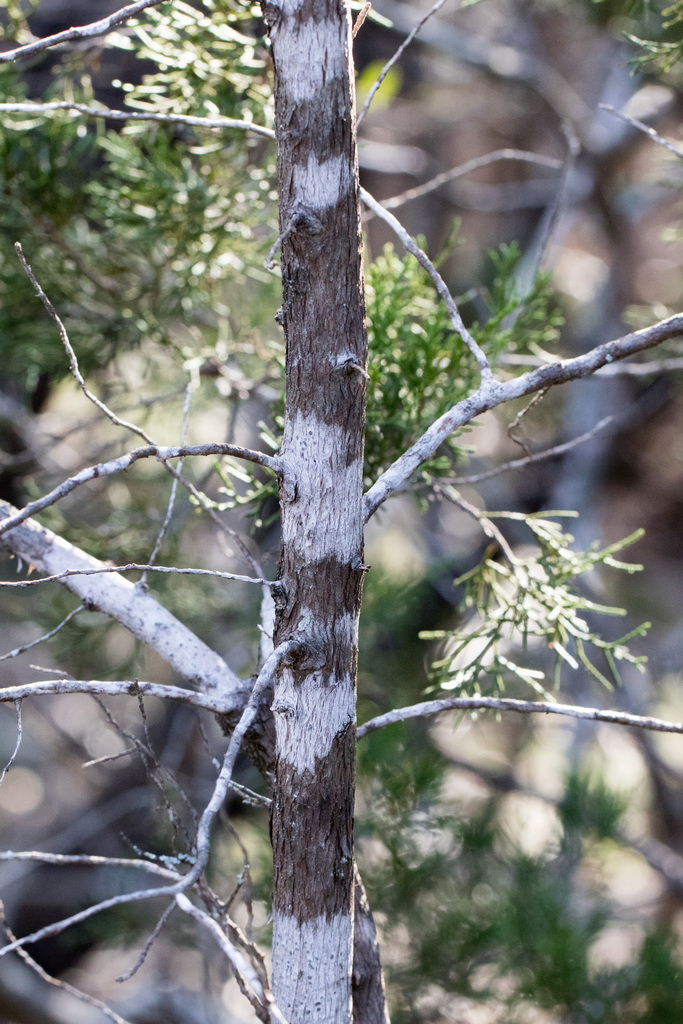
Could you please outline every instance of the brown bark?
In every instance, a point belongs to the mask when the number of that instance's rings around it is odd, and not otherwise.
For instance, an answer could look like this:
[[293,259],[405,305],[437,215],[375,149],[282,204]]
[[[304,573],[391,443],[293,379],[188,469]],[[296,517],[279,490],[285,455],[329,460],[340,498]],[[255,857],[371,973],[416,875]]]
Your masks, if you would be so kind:
[[291,1024],[306,1021],[350,1022],[353,900],[353,826],[357,628],[363,577],[362,469],[367,345],[365,329],[349,10],[330,0],[286,0],[280,5],[264,2],[264,14],[269,25],[274,65],[283,293],[282,321],[286,342],[286,402],[281,493],[283,540],[274,643],[296,637],[307,653],[276,682],[274,704],[277,739],[273,811],[274,891],[273,985],[275,998]]

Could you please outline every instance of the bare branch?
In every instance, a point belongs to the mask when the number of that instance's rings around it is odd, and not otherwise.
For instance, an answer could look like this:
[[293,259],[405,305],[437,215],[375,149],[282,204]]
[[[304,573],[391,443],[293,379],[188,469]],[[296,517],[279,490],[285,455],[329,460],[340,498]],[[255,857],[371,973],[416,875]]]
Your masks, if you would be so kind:
[[[642,376],[683,370],[683,357],[673,357],[645,362],[620,362],[604,366],[595,372],[595,376]],[[545,366],[551,363],[553,359],[515,353],[509,353],[501,356],[500,363],[505,365],[530,366]]]
[[137,2],[127,5],[111,15],[98,21],[83,26],[73,27],[31,43],[0,53],[0,63],[6,63],[61,44],[82,39],[89,39],[103,36],[117,26],[134,17],[146,9],[160,4],[165,0],[137,0]]
[[[235,708],[242,707],[248,691],[248,684],[234,673],[221,658],[151,596],[118,574],[106,572],[95,579],[79,576],[68,578],[64,584],[91,609],[98,610],[120,622],[135,636],[149,645],[183,677],[195,683],[197,688]],[[9,548],[16,556],[50,575],[76,569],[107,569],[103,563],[31,520],[13,529],[1,538],[0,545]],[[0,501],[0,514],[17,513],[11,505]]]
[[176,905],[171,903],[164,911],[155,926],[145,943],[136,961],[132,967],[116,978],[117,982],[122,983],[134,976],[143,965],[151,949],[153,944],[163,928]]
[[[408,190],[382,201],[380,205],[386,210],[393,210],[437,189],[442,185],[455,180],[481,168],[500,161],[519,161],[538,165],[560,170],[563,166],[563,160],[543,155],[511,148],[503,148],[491,152],[483,156],[472,159],[463,164],[437,175],[423,184]],[[371,212],[367,217],[375,215]],[[0,105],[0,111],[4,106]]]
[[[18,954],[31,969],[41,978],[52,986],[71,995],[80,1001],[98,1010],[116,1024],[132,1024],[100,1000],[86,993],[69,983],[52,976],[23,949],[17,949]],[[15,937],[5,918],[4,907],[0,899],[0,920],[7,935],[12,941]]]
[[683,722],[676,723],[652,717],[647,717],[616,711],[610,711],[556,703],[479,696],[475,697],[456,697],[439,699],[391,711],[370,720],[360,727],[357,732],[358,739],[378,729],[399,721],[428,716],[450,710],[470,711],[479,710],[512,711],[524,714],[540,713],[558,715],[661,732],[683,734]]
[[[58,933],[102,911],[113,907],[163,896],[176,896],[184,892],[200,878],[209,860],[211,826],[223,803],[231,782],[232,770],[244,735],[253,721],[264,693],[268,690],[280,665],[302,647],[301,642],[290,640],[279,645],[265,663],[255,683],[248,701],[229,743],[212,795],[201,816],[197,830],[196,853],[195,861],[190,871],[173,885],[143,890],[111,897],[11,942],[0,949],[0,957],[21,947]],[[145,684],[132,683],[128,692],[144,692]]]
[[[0,704],[32,697],[59,694],[85,693],[90,695],[115,696],[123,695],[134,696],[142,695],[148,697],[172,700],[215,713],[225,713],[235,709],[235,702],[174,686],[135,680],[111,681],[89,680],[79,680],[66,678],[39,681],[0,688]],[[239,681],[246,687],[245,681]]]
[[507,382],[483,381],[477,391],[454,406],[433,423],[417,442],[397,459],[378,479],[364,496],[364,511],[366,522],[381,504],[405,482],[422,463],[433,456],[445,438],[483,413],[509,401],[557,385],[589,376],[600,368],[683,334],[683,314],[677,314],[651,326],[598,346],[577,357],[543,365]]
[[[215,570],[192,568],[184,568],[144,564],[130,563],[118,566],[112,565],[89,569],[68,569],[56,574],[41,578],[18,581],[0,581],[0,588],[22,588],[78,576],[87,576],[111,573],[120,573],[132,570],[180,575],[200,575],[272,587],[272,582],[262,578],[257,578]],[[32,646],[47,638],[51,633],[33,642]],[[76,608],[71,616],[80,610]]]
[[238,974],[260,1003],[266,1007],[270,1015],[271,1021],[277,1024],[287,1024],[286,1020],[272,998],[272,994],[264,988],[257,972],[236,947],[232,944],[216,921],[209,914],[194,906],[185,894],[177,894],[176,902],[180,909],[200,923],[211,933],[229,961],[234,971]]
[[71,344],[65,327],[55,308],[41,287],[25,257],[20,242],[15,242],[15,250],[22,266],[49,316],[53,319],[58,328],[62,342],[68,357],[71,370],[74,377],[85,396],[116,425],[124,427],[143,439],[148,445],[153,443],[150,437],[140,428],[134,424],[119,418],[95,395],[88,388],[78,366],[78,361],[74,350]]
[[208,862],[210,830],[214,819],[223,805],[227,792],[231,785],[232,773],[237,755],[244,737],[255,718],[264,694],[269,689],[278,670],[301,646],[300,641],[288,640],[278,645],[266,660],[255,682],[248,701],[237,724],[234,728],[212,796],[201,816],[197,832],[197,858],[192,873],[197,878]]
[[356,127],[358,128],[363,120],[378,90],[392,67],[411,43],[425,23],[444,6],[446,0],[436,0],[432,7],[420,20],[409,33],[393,55],[385,65],[370,90],[362,108],[356,118]]
[[34,116],[50,113],[59,110],[70,110],[88,117],[125,122],[151,122],[184,125],[212,130],[227,129],[235,129],[249,131],[269,139],[275,139],[275,134],[271,129],[243,120],[221,117],[211,118],[192,115],[170,114],[154,112],[130,111],[101,107],[92,107],[85,104],[67,101],[55,101],[43,103],[24,102],[8,103],[0,103],[0,112],[15,113],[24,113]]
[[475,474],[451,478],[448,482],[454,485],[473,484],[492,478],[503,473],[519,469],[529,465],[564,453],[591,439],[615,420],[615,416],[611,415],[602,419],[590,430],[567,441],[538,452],[532,453],[522,458],[510,461],[492,469]]
[[17,757],[22,741],[22,721],[21,710],[22,708],[21,699],[17,698],[14,700],[17,718],[17,737],[14,749],[9,759],[4,767],[0,776],[0,785],[4,779]]
[[[179,481],[179,477],[175,476],[173,478],[165,517],[148,560],[150,566],[154,565],[159,552],[161,548],[166,534],[169,528],[176,500]],[[186,444],[192,388],[192,382],[188,381],[185,391],[180,441],[182,445]],[[145,570],[138,582],[139,587],[147,587],[147,570]],[[177,467],[178,473],[181,474],[184,459],[180,458]]]
[[360,193],[363,202],[378,216],[388,224],[399,238],[404,246],[418,261],[432,279],[439,295],[446,306],[454,328],[474,357],[479,367],[482,381],[482,388],[493,382],[492,372],[485,354],[465,326],[456,304],[444,280],[426,255],[394,216],[380,205],[365,189],[361,188]]
[[370,0],[369,0],[358,13],[352,29],[352,38],[355,39],[367,16],[372,6]]
[[14,649],[0,656],[0,661],[7,660],[18,656],[48,640],[63,628],[71,619],[84,610],[83,604],[77,606],[53,629],[31,642]]
[[599,107],[614,116],[649,136],[655,142],[672,153],[679,159],[683,159],[683,151],[658,134],[654,129],[638,119],[628,114],[624,111],[620,111],[610,104],[606,104],[600,103]]
[[134,868],[174,880],[183,877],[176,872],[154,861],[141,859],[128,858],[106,857],[97,855],[75,854],[69,855],[38,851],[0,851],[0,861],[30,861],[59,866],[80,865],[92,867]]
[[[268,468],[275,472],[279,472],[280,460],[275,457],[236,445],[220,443],[190,446],[184,445],[169,447],[149,444],[107,462],[88,467],[68,478],[48,493],[28,504],[11,516],[0,521],[0,536],[35,514],[54,504],[80,486],[93,480],[116,474],[127,469],[140,459],[153,457],[163,463],[172,459],[191,456],[222,455],[251,461]],[[121,423],[118,425],[133,426]]]

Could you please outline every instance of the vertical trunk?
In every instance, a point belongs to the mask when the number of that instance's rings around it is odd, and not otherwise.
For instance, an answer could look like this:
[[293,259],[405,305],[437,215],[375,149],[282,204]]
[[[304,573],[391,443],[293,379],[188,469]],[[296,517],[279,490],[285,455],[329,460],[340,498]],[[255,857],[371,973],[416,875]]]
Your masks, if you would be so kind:
[[281,488],[283,545],[275,641],[300,638],[303,655],[277,682],[274,703],[277,736],[276,779],[273,807],[274,892],[273,987],[276,1000],[290,1023],[350,1024],[353,921],[353,828],[357,627],[363,577],[361,505],[366,353],[349,8],[338,0],[264,0],[264,14],[269,25],[274,66],[283,290],[282,320],[287,346],[285,425],[282,456],[286,468]]

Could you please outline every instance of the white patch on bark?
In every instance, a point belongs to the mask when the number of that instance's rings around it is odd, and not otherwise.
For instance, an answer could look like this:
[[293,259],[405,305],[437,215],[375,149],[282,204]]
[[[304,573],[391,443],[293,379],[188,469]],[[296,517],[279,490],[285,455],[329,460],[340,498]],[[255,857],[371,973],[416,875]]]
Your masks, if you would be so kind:
[[[273,947],[278,949],[278,956],[273,965],[273,994],[280,1009],[288,1020],[304,1021],[308,1024],[334,1024],[351,1018],[351,920],[349,914],[340,914],[331,919],[322,916],[311,921],[300,922],[294,917],[276,911],[273,916]],[[347,961],[347,970],[340,973],[340,962]]]
[[[286,761],[297,773],[316,772],[316,761],[329,755],[334,739],[355,721],[355,696],[351,678],[334,679],[322,671],[313,672],[307,677],[305,695],[301,691],[301,687],[295,683],[291,670],[285,668],[276,684],[273,706],[281,760]],[[307,702],[304,708],[301,703],[302,699]]]
[[320,210],[335,206],[341,197],[349,191],[351,176],[347,156],[336,156],[320,163],[315,155],[311,153],[305,166],[299,165],[293,166],[294,200],[310,208]]
[[295,32],[290,34],[283,40],[278,51],[278,66],[282,69],[283,61],[288,63],[288,72],[285,79],[288,94],[294,102],[299,103],[315,99],[330,81],[342,77],[345,69],[338,34],[333,35],[333,46],[330,46],[331,34],[328,26],[311,20],[302,23]]
[[346,453],[348,449],[348,433],[347,428],[322,422],[315,415],[296,412],[289,426],[281,454],[286,468],[300,495],[305,496],[299,511],[296,500],[289,507],[283,521],[283,543],[296,546],[305,559],[308,552],[317,559],[334,556],[343,561],[350,561],[359,554],[362,537],[358,498],[362,488],[363,462],[360,458],[345,466]]
[[303,0],[280,0],[280,3],[276,2],[276,6],[278,6],[284,16],[290,16],[299,11],[303,5]]

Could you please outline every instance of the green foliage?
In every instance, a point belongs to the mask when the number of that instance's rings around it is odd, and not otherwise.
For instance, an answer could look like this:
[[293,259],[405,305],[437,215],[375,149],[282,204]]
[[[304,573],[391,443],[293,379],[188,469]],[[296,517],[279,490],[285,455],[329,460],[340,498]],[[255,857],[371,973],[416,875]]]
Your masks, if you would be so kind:
[[596,955],[597,944],[619,920],[621,911],[600,883],[600,861],[621,842],[619,827],[626,796],[609,790],[600,779],[570,774],[564,798],[555,810],[556,832],[539,853],[532,856],[517,845],[506,828],[506,798],[491,797],[472,812],[461,813],[440,801],[438,779],[433,771],[425,781],[422,767],[410,779],[414,724],[392,726],[394,757],[386,761],[382,750],[383,782],[371,784],[370,813],[361,817],[358,828],[360,865],[375,913],[383,920],[385,963],[393,1004],[391,1019],[401,1024],[430,1020],[434,1008],[464,1020],[476,1014],[476,1004],[486,1002],[487,1020],[501,1024],[525,1020],[530,1006],[540,1007],[560,1019],[582,1024],[673,1024],[681,1010],[681,976],[676,939],[661,932],[644,928],[627,962],[606,966]]
[[239,29],[251,29],[260,12],[256,6],[239,5],[228,0],[203,0],[200,10],[177,0],[145,12],[144,19],[132,22],[133,34],[114,33],[109,38],[110,43],[124,50],[132,50],[138,59],[151,61],[156,69],[144,76],[140,84],[123,84],[128,105],[142,110],[200,116],[220,116],[255,121],[262,118],[264,109],[270,104],[270,90],[264,78],[264,49],[261,41]]
[[[365,447],[364,483],[369,487],[385,469],[419,438],[431,424],[476,387],[478,373],[468,349],[455,332],[444,304],[440,301],[430,277],[409,253],[401,259],[388,244],[380,256],[369,264],[366,271],[366,291],[369,379]],[[562,316],[554,305],[548,275],[539,274],[527,296],[519,293],[514,274],[521,254],[514,243],[489,254],[493,283],[483,296],[490,314],[483,325],[473,324],[473,333],[495,367],[502,352],[545,349],[556,341]],[[233,460],[224,460],[221,471],[223,500],[215,505],[217,510],[245,506],[257,526],[264,525],[264,512],[272,509],[278,492],[275,481]],[[457,435],[451,435],[443,444],[440,452],[421,466],[417,477],[423,484],[450,473],[463,454]],[[263,428],[262,441],[271,448],[277,448],[284,415],[283,394],[272,409],[272,427]],[[278,359],[284,372],[283,353]]]
[[590,14],[599,24],[610,25],[636,45],[641,54],[632,61],[635,67],[651,72],[655,70],[669,74],[673,71],[683,55],[683,0],[674,0],[674,4],[666,0],[587,0],[586,6]]
[[588,625],[585,614],[617,616],[626,614],[622,609],[593,602],[582,594],[577,581],[600,564],[632,573],[642,567],[618,561],[613,556],[643,536],[641,530],[603,549],[577,553],[570,546],[574,538],[547,516],[569,516],[573,513],[546,512],[535,514],[509,513],[481,513],[483,519],[498,517],[523,523],[531,533],[537,551],[526,557],[516,556],[496,530],[503,547],[499,553],[488,551],[482,562],[454,582],[465,587],[465,607],[473,610],[474,618],[456,631],[435,631],[422,633],[423,638],[447,640],[447,654],[433,665],[434,674],[443,690],[465,689],[469,692],[501,692],[507,679],[516,677],[547,699],[552,699],[544,684],[545,672],[514,661],[511,648],[520,647],[523,659],[529,647],[540,643],[554,655],[554,686],[558,688],[563,664],[577,671],[581,666],[611,690],[613,684],[588,655],[589,646],[603,654],[614,682],[619,682],[618,660],[638,665],[644,661],[630,653],[627,642],[645,632],[650,624],[643,624],[617,640],[605,640]]
[[527,295],[520,294],[516,273],[522,254],[516,241],[489,252],[489,258],[492,283],[483,295],[488,309],[488,317],[482,325],[475,322],[471,331],[495,368],[502,353],[547,351],[556,344],[564,318],[560,309],[556,306],[551,284],[552,274],[545,272],[538,272]]
[[[54,326],[47,320],[14,256],[13,242],[20,240],[41,284],[57,308],[64,312],[70,337],[85,371],[108,363],[115,354],[145,342],[174,346],[183,356],[200,341],[213,345],[231,319],[230,288],[252,276],[268,280],[262,265],[269,217],[273,217],[273,165],[264,159],[263,144],[250,142],[242,131],[196,132],[184,127],[133,122],[120,131],[60,111],[27,123],[26,115],[6,116],[0,151],[0,359],[8,365],[29,390],[40,372],[57,378],[69,371]],[[234,8],[224,0],[211,0],[198,11],[182,3],[148,11],[131,36],[116,36],[118,45],[133,49],[141,70],[138,83],[122,86],[126,100],[132,107],[266,121],[269,115],[264,47],[247,33],[255,27],[251,10]],[[45,98],[94,102],[89,75],[73,53],[55,72],[54,84]],[[25,94],[14,67],[0,68],[0,93],[3,101],[22,100]],[[152,21],[154,35],[162,34],[165,65],[143,76],[149,56],[161,57],[146,26]]]
[[[367,305],[369,353],[369,381],[365,465],[365,477],[368,485],[423,434],[433,421],[473,391],[478,376],[471,355],[455,331],[428,275],[409,254],[400,259],[389,244],[367,269]],[[547,347],[555,342],[562,315],[554,308],[548,277],[540,274],[528,295],[520,295],[514,277],[520,254],[514,243],[490,254],[494,282],[484,297],[490,313],[483,325],[475,323],[471,331],[495,367],[502,352]],[[425,481],[449,473],[462,454],[455,434],[444,442],[441,453],[421,467],[420,478]]]

